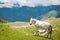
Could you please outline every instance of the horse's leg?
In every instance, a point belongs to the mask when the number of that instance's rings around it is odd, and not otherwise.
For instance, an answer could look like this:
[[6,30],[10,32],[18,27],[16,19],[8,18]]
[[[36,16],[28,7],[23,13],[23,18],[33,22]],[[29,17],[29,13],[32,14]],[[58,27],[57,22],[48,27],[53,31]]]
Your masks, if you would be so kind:
[[39,35],[39,32],[37,26],[36,29],[35,35]]
[[52,26],[50,26],[50,30],[49,35],[50,33],[50,39],[52,35]]
[[49,29],[46,29],[47,33],[47,39],[49,36]]
[[51,35],[52,35],[50,32],[50,37],[51,39]]
[[51,38],[52,33],[49,31],[48,30],[47,37],[47,38],[50,37]]
[[47,32],[47,39],[49,36],[49,32]]
[[48,35],[51,39],[52,33],[52,29],[50,29],[52,28],[48,29]]
[[52,35],[52,31],[50,31],[50,39]]

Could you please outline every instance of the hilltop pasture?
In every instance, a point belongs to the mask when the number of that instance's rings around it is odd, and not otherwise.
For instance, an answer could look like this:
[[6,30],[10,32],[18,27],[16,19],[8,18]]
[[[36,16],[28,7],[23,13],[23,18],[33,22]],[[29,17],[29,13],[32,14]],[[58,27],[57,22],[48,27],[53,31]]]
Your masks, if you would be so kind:
[[48,38],[47,39],[45,34],[45,36],[34,36],[34,33],[36,29],[33,24],[31,27],[29,24],[29,22],[12,22],[4,23],[0,23],[0,40],[60,40],[60,18],[55,18],[51,19],[51,18],[44,21],[46,21],[50,22],[52,24],[53,30],[52,35],[52,39]]

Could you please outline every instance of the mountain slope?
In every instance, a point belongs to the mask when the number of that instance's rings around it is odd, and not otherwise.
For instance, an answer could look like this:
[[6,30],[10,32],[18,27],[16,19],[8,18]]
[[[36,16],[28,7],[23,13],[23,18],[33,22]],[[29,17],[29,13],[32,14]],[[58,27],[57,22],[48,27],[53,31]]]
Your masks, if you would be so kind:
[[0,17],[0,23],[6,23],[9,22],[5,19]]
[[44,15],[39,16],[38,18],[41,18],[39,19],[44,20],[50,18],[56,18],[58,15],[57,16],[58,12],[54,10],[53,10],[49,12]]

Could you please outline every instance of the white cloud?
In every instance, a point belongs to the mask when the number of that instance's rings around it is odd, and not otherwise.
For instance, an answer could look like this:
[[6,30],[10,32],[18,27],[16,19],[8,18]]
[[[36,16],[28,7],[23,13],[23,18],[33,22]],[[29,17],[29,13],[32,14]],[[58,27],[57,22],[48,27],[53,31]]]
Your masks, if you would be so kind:
[[0,3],[0,8],[7,7],[12,8],[14,6],[18,6],[14,4],[18,4],[21,8],[21,6],[27,6],[32,7],[41,6],[45,6],[56,5],[60,5],[60,0],[0,0],[0,2],[1,2],[5,3],[3,4]]

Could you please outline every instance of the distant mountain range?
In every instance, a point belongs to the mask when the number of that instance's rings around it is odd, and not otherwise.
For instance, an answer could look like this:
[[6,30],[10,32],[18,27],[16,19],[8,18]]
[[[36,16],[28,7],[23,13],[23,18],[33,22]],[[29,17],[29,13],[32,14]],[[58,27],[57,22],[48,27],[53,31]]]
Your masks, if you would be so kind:
[[57,6],[53,5],[51,6],[43,6],[31,7],[24,6],[19,8],[20,7],[7,8],[0,8],[0,17],[4,18],[10,21],[29,21],[31,17],[33,17],[37,19],[44,19],[52,17],[57,17],[55,18],[60,17],[60,5],[55,5]]

